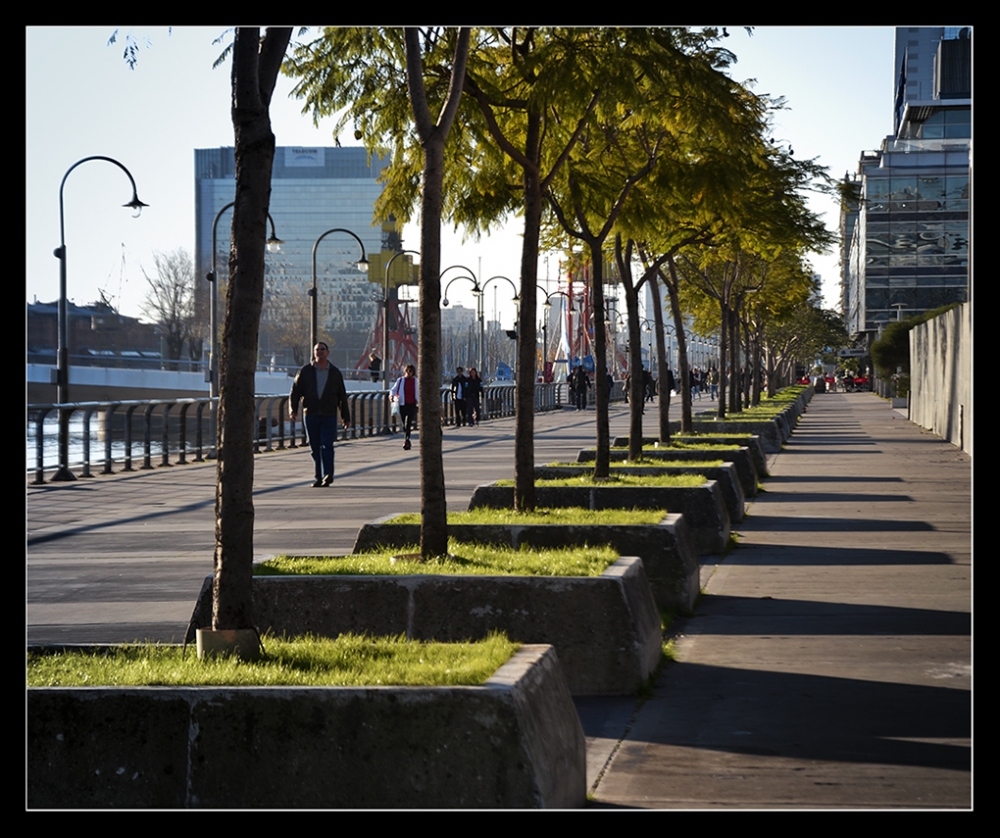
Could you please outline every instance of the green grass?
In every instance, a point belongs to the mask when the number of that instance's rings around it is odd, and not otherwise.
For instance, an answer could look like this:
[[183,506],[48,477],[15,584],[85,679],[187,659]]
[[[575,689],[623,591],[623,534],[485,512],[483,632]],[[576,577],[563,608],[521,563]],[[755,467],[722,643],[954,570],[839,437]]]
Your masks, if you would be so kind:
[[[535,487],[619,486],[624,487],[665,487],[680,488],[700,486],[706,482],[706,478],[701,474],[678,475],[652,475],[648,476],[624,474],[612,474],[607,478],[596,480],[591,473],[579,476],[556,479],[535,480]],[[513,481],[497,481],[494,485],[513,485]]]
[[[509,508],[492,508],[485,507],[463,512],[449,512],[447,518],[449,524],[488,525],[524,525],[547,524],[572,525],[656,525],[667,515],[666,510],[624,509],[602,510],[589,510],[581,507],[549,508],[536,509],[532,512],[519,512]],[[420,513],[407,513],[393,518],[387,523],[398,524],[421,524]]]
[[720,451],[730,451],[737,450],[741,447],[737,444],[712,443],[679,441],[675,441],[668,445],[644,445],[642,450],[647,451],[665,451],[676,450],[680,451],[689,450]]
[[[644,458],[639,460],[617,461],[612,461],[610,465],[611,470],[636,467],[641,468],[672,468],[719,467],[723,465],[723,460],[701,460],[694,462],[687,460],[674,461],[654,458]],[[550,462],[544,467],[559,468],[593,468],[592,464],[575,462]]]
[[388,549],[379,552],[338,557],[297,557],[281,556],[254,565],[254,573],[259,576],[282,575],[399,575],[432,574],[558,576],[565,577],[600,576],[620,555],[609,547],[576,547],[546,550],[523,548],[518,550],[492,545],[460,543],[452,539],[449,543],[449,555],[424,562],[412,561],[392,562],[392,556],[419,553],[418,546]]
[[71,651],[50,654],[29,652],[27,658],[28,687],[113,686],[354,686],[400,685],[427,686],[482,685],[520,646],[501,634],[493,634],[480,642],[452,644],[412,641],[402,638],[370,638],[347,634],[335,639],[306,636],[292,639],[264,637],[265,656],[258,662],[245,662],[231,656],[199,660],[191,649],[184,653],[180,647],[142,644],[122,646],[106,653]]

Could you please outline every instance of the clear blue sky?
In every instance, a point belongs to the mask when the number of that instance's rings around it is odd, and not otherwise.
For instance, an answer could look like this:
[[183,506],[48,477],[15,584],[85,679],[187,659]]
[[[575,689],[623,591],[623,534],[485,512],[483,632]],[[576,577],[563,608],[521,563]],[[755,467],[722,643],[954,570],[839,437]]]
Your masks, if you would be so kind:
[[[194,149],[234,144],[229,111],[229,65],[211,69],[223,46],[212,42],[223,34],[222,27],[145,27],[132,30],[143,46],[134,72],[122,61],[122,44],[107,46],[113,27],[33,27],[26,29],[26,300],[52,301],[58,296],[58,263],[51,253],[59,244],[58,201],[60,180],[72,163],[91,154],[118,158],[134,175],[141,199],[150,205],[138,219],[121,206],[132,197],[125,175],[103,161],[86,163],[71,174],[65,189],[69,298],[80,304],[97,300],[99,288],[126,314],[137,315],[146,288],[141,268],[152,271],[152,252],[194,247]],[[816,157],[838,178],[855,169],[860,150],[876,148],[891,129],[893,28],[889,27],[758,27],[750,38],[741,27],[731,26],[727,45],[739,58],[731,73],[737,80],[756,79],[755,92],[786,97],[789,109],[777,115],[774,135],[791,144],[797,157]],[[441,266],[464,263],[483,278],[499,274],[516,279],[519,271],[518,219],[509,228],[480,241],[465,242],[447,229]],[[316,128],[289,94],[291,81],[282,76],[272,102],[272,120],[278,145],[333,145],[331,120]],[[814,268],[823,275],[828,306],[837,302],[837,253],[813,258]],[[813,206],[836,231],[837,215],[833,199],[821,198]],[[556,257],[540,263],[539,278],[556,278],[558,266]],[[420,238],[412,225],[404,231],[404,246],[416,249]],[[455,285],[454,301],[472,307]]]

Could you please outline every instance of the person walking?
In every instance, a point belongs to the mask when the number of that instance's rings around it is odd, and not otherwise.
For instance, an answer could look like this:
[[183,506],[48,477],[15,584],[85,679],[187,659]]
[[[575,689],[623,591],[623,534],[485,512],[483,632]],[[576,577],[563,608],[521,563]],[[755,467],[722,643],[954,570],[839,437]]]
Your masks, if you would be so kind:
[[376,382],[380,379],[382,360],[375,352],[371,352],[369,356],[369,370],[372,382]]
[[589,377],[581,365],[577,365],[570,376],[570,389],[573,396],[573,400],[577,410],[586,410],[587,404],[587,397],[588,391],[591,387],[591,382]]
[[481,421],[481,402],[483,391],[483,383],[475,367],[470,368],[466,386],[466,423],[470,426],[474,426]]
[[391,391],[391,397],[399,404],[399,412],[404,432],[404,441],[403,450],[411,450],[411,433],[416,421],[418,406],[418,382],[416,376],[416,368],[412,363],[405,367],[404,376],[398,379]]
[[465,423],[466,415],[466,397],[468,386],[468,379],[464,374],[463,367],[459,366],[456,369],[456,374],[453,378],[451,384],[451,394],[454,407],[454,418],[456,427],[460,427]]
[[304,365],[296,374],[289,397],[289,414],[292,421],[296,421],[300,402],[303,402],[303,419],[315,466],[315,480],[312,487],[332,486],[334,477],[334,444],[337,433],[337,415],[339,410],[344,429],[349,428],[351,423],[351,410],[342,373],[328,361],[329,351],[326,343],[318,342],[313,351],[314,359],[312,363]]

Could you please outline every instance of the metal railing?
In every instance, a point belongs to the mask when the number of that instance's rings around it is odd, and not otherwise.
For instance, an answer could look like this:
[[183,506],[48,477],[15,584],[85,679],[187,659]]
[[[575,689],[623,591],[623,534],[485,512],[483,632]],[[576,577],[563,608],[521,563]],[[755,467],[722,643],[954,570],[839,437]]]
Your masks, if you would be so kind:
[[[35,449],[34,484],[45,483],[45,469],[53,470],[57,464],[45,464],[46,417],[53,412],[66,414],[66,422],[59,425],[68,428],[73,414],[80,414],[83,429],[67,448],[80,453],[72,466],[80,468],[79,477],[92,478],[94,439],[90,426],[94,415],[99,417],[98,447],[103,443],[103,463],[100,474],[113,474],[116,461],[120,471],[133,471],[133,426],[136,412],[139,417],[138,435],[142,437],[141,470],[163,467],[203,461],[214,456],[214,439],[210,439],[209,409],[213,399],[144,400],[28,405],[29,424],[33,424]],[[256,422],[253,449],[255,453],[307,445],[303,421],[292,422],[287,413],[288,396],[256,396],[255,401]],[[395,434],[401,431],[399,417],[392,415],[388,394],[383,391],[361,391],[348,394],[352,420],[349,427],[340,431],[339,439],[344,440]],[[513,416],[516,408],[514,385],[506,384],[484,386],[481,416],[483,420]],[[562,384],[535,384],[535,412],[562,408]],[[450,388],[441,386],[442,425],[453,425],[455,420]],[[58,432],[52,431],[47,436],[51,440]],[[116,460],[114,455],[116,448],[121,450]]]

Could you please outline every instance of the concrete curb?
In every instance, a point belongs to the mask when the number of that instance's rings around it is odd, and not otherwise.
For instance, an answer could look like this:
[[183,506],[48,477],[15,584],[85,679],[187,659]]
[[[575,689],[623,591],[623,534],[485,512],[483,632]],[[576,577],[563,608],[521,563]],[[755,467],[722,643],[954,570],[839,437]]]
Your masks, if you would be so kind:
[[[643,456],[647,459],[654,459],[699,462],[720,460],[734,464],[745,498],[756,496],[758,485],[758,479],[766,472],[759,472],[749,449],[745,447],[725,450],[709,450],[664,448],[645,451]],[[578,463],[592,463],[596,458],[596,449],[582,449],[578,454]],[[610,462],[628,462],[627,450],[619,449],[610,449]]]
[[[405,634],[408,638],[452,642],[482,638],[494,630],[505,631],[511,639],[531,643],[551,643],[556,649],[571,694],[627,694],[636,692],[660,662],[661,633],[659,616],[641,559],[620,558],[599,577],[562,577],[458,575],[358,576],[287,576],[253,578],[254,615],[261,631],[294,636],[309,633],[333,637],[346,633],[380,636]],[[200,626],[211,620],[211,580],[209,576],[196,604],[193,621]]]
[[[611,466],[611,473],[636,476],[660,476],[700,474],[709,479],[717,481],[722,492],[731,524],[742,521],[745,513],[746,500],[740,480],[732,463],[727,463],[722,466],[705,467],[693,464],[689,466]],[[587,475],[593,473],[593,468],[585,465],[575,466],[540,466],[535,468],[535,480],[554,479],[560,480],[570,477]]]
[[28,690],[28,806],[34,808],[563,808],[583,806],[586,792],[584,736],[552,646],[525,646],[482,687],[278,688],[36,688]]
[[[683,514],[698,555],[721,553],[727,548],[731,525],[722,492],[717,481],[707,480],[701,486],[676,488],[672,487],[591,486],[571,487],[535,487],[536,504],[541,507],[581,507],[587,509],[662,509]],[[469,509],[481,507],[513,508],[513,486],[484,485],[477,487],[470,502]]]
[[[679,431],[679,422],[677,431],[672,432],[671,442],[691,442],[718,445],[736,445],[747,448],[751,456],[754,467],[761,478],[765,477],[767,473],[767,458],[761,438],[755,435],[748,436],[744,434],[732,435],[714,435],[680,436]],[[612,454],[616,448],[628,448],[629,438],[625,437],[615,437],[612,442]],[[659,445],[658,439],[653,437],[643,437],[643,445]]]
[[[700,567],[687,524],[682,514],[669,514],[658,524],[650,526],[583,525],[579,526],[549,524],[533,525],[449,525],[449,535],[459,541],[498,544],[518,549],[523,546],[546,548],[608,544],[622,555],[637,556],[641,559],[657,605],[664,608],[674,608],[686,612],[692,611],[699,592],[699,577]],[[419,543],[420,528],[418,524],[387,524],[393,515],[363,526],[359,533],[353,552],[360,553],[384,547],[402,547]]]

